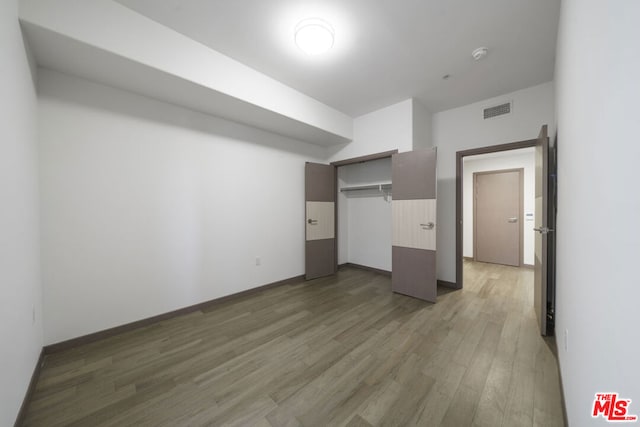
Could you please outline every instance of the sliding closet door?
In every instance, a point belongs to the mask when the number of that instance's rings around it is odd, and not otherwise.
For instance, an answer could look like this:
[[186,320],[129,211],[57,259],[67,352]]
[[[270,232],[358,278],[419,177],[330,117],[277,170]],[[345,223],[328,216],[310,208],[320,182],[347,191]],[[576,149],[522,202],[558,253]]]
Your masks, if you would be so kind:
[[335,224],[336,171],[334,166],[306,162],[305,167],[305,192],[306,214],[305,221],[306,231],[305,254],[306,276],[307,280],[334,274],[337,269]]
[[392,213],[393,232],[392,243],[392,291],[432,302],[436,301],[437,291],[436,262],[436,149],[427,149],[392,155],[392,182],[393,190]]

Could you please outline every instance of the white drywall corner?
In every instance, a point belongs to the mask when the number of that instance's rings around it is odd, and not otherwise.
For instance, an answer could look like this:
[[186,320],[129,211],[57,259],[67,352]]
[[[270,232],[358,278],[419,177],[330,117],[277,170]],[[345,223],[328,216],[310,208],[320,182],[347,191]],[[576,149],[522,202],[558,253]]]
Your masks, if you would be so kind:
[[433,147],[433,129],[432,122],[433,116],[431,112],[426,109],[415,97],[412,101],[412,106],[413,110],[412,114],[413,126],[413,148],[418,149],[429,148]]
[[354,119],[354,127],[353,142],[334,146],[328,148],[329,161],[336,161],[398,149],[401,152],[413,150],[413,99],[403,101],[358,117]]
[[2,132],[0,143],[0,338],[3,343],[0,358],[0,425],[5,426],[13,425],[23,400],[42,347],[42,292],[40,280],[38,195],[37,178],[37,101],[26,49],[18,21],[18,0],[8,0],[0,3],[0,62],[1,66],[0,91],[0,128]]

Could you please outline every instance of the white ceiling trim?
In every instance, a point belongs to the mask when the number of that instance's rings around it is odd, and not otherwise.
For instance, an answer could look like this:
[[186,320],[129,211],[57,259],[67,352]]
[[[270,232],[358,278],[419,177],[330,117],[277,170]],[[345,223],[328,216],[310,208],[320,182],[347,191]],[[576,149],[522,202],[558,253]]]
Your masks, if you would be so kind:
[[20,19],[39,65],[121,88],[294,138],[326,146],[346,143],[353,139],[353,118],[226,56],[153,21],[111,0],[25,0],[21,2]]

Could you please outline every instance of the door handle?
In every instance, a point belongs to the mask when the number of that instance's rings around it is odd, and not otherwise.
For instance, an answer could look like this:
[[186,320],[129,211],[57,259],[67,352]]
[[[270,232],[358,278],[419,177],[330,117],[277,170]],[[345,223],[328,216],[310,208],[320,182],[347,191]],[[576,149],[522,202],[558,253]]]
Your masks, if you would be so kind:
[[533,228],[533,230],[538,232],[542,234],[548,234],[549,232],[553,232],[554,230],[547,227],[541,227],[537,228]]
[[420,225],[423,229],[428,230],[432,230],[435,226],[436,225],[432,222],[427,222],[429,223],[421,223]]
[[308,224],[313,225],[317,225],[318,221],[319,220],[312,219],[308,219]]
[[512,218],[508,218],[508,222],[511,223],[516,223],[518,219],[517,217],[510,217]]

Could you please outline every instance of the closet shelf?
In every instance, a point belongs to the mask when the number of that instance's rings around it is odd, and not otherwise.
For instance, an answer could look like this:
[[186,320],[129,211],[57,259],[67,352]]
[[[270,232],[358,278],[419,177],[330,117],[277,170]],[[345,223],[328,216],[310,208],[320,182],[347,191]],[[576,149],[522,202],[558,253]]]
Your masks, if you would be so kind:
[[379,190],[377,191],[389,190],[389,192],[392,188],[392,183],[383,183],[379,184],[374,184],[355,186],[351,186],[339,188],[341,192],[346,192],[364,190]]

